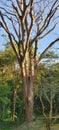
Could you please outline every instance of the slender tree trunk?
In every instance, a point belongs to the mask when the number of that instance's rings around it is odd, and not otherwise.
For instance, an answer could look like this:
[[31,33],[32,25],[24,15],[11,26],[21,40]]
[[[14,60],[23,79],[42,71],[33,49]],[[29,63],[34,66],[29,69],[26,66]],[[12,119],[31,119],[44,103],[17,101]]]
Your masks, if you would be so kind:
[[18,87],[14,88],[14,92],[13,103],[13,109],[12,120],[15,120],[15,116],[16,104],[17,92],[17,88]]
[[51,130],[51,125],[52,115],[52,111],[53,107],[52,100],[54,96],[53,96],[51,91],[50,103],[50,110],[49,117],[46,121],[46,126],[47,130]]
[[48,117],[46,120],[46,128],[47,130],[51,130],[51,126],[50,119]]

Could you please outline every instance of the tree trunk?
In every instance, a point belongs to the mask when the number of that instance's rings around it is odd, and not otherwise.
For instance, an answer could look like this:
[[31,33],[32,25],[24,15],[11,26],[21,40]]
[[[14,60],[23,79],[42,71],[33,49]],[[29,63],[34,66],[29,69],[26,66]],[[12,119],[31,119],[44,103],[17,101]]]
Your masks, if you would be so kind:
[[23,92],[24,100],[25,112],[26,120],[31,121],[33,118],[33,98],[34,96],[33,85],[34,87],[33,83],[33,79],[31,74],[31,72],[29,76],[29,74],[28,70],[29,72],[28,65],[27,67],[25,63],[23,63],[22,66],[21,70],[22,72],[23,86]]
[[17,88],[18,87],[14,88],[14,92],[13,103],[13,109],[12,120],[14,121],[15,120],[15,116],[16,104],[17,92]]
[[31,77],[26,77],[28,78],[23,80],[25,81],[23,84],[23,89],[24,99],[25,111],[26,119],[29,121],[33,119],[33,85]]
[[51,130],[51,124],[50,119],[46,119],[46,128],[47,130]]

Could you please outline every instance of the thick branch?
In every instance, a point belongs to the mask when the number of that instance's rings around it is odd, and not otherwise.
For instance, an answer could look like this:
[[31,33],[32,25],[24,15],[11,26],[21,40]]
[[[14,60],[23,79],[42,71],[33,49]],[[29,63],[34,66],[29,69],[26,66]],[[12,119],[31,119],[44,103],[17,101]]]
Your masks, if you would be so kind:
[[36,59],[38,46],[38,38],[35,42],[34,54],[34,59]]
[[13,42],[12,38],[10,34],[8,34],[9,39],[12,47],[15,53],[19,63],[21,65],[20,57],[16,47],[14,42]]
[[43,51],[38,60],[39,63],[41,60],[49,49],[57,42],[59,42],[59,38],[57,38],[57,39],[50,43],[48,47]]
[[15,10],[20,20],[21,20],[21,17],[17,7],[15,6],[13,2],[12,3],[13,9]]
[[[26,41],[25,54],[27,49],[29,49],[29,44],[30,44],[30,35],[31,35],[31,31],[32,31],[33,25],[35,20],[33,15],[33,0],[31,0],[31,2],[29,4],[30,5],[30,12],[29,11],[30,19],[31,19],[30,27],[29,27],[29,30],[28,27],[26,28],[28,33],[27,35],[27,41]],[[25,24],[27,21],[25,21]],[[25,20],[26,20],[26,19]]]
[[[9,29],[7,24],[0,10],[0,15],[3,22],[3,23],[1,22],[0,21],[0,25],[3,29],[4,28],[5,31],[7,32],[10,42],[15,53],[20,64],[20,58],[16,47],[14,42],[15,40],[15,39],[14,35],[10,32],[10,29]],[[2,24],[4,23],[4,25]],[[13,40],[14,38],[14,41]]]

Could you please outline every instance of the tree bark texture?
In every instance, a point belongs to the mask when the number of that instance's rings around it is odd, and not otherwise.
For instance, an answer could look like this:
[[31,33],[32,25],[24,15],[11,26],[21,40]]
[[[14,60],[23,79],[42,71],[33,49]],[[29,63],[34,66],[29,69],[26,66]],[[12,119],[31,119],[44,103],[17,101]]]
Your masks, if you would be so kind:
[[23,91],[24,101],[25,111],[26,119],[29,121],[33,119],[33,103],[34,93],[33,88],[34,90],[34,78],[33,80],[34,74],[34,61],[32,64],[31,60],[29,64],[28,62],[27,59],[28,61],[28,56],[26,56],[25,60],[23,62],[21,70],[22,72],[23,86]]

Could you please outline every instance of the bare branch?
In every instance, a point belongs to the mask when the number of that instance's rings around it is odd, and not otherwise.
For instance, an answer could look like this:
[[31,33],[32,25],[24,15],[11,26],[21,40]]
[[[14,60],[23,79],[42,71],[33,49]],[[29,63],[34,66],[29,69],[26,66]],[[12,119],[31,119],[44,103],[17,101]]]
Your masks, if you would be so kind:
[[[59,0],[54,0],[54,3],[53,1],[52,5],[49,10],[50,10],[49,12],[47,11],[49,13],[44,17],[43,15],[45,11],[45,9],[47,9],[47,4],[42,8],[43,9],[39,8],[39,12],[37,8],[36,13],[34,12],[35,4],[37,4],[38,1],[40,6],[41,0],[38,0],[37,2],[33,0],[27,2],[26,0],[15,0],[15,2],[14,4],[14,0],[9,0],[11,8],[11,12],[8,4],[5,5],[5,1],[4,3],[3,1],[4,5],[2,4],[0,8],[1,12],[0,11],[0,16],[2,20],[0,23],[0,25],[4,28],[8,35],[10,35],[10,37],[8,38],[10,38],[15,42],[18,47],[18,52],[20,56],[21,51],[22,49],[22,55],[24,55],[24,58],[26,53],[30,48],[32,45],[33,47],[33,43],[35,44],[33,57],[35,60],[36,54],[37,56],[38,44],[38,40],[42,39],[43,38],[47,35],[52,31],[53,31],[57,24],[57,23],[50,29],[46,32],[47,27],[49,26],[50,22],[57,10],[59,6],[58,1]],[[59,38],[54,41],[50,43],[50,44],[40,56],[39,61],[41,60],[41,59],[49,48],[56,42],[59,41]],[[9,24],[7,24],[6,17],[9,21]],[[37,30],[37,24],[39,24],[38,31]],[[33,30],[35,30],[36,34],[33,33]],[[10,24],[11,22],[11,27],[12,29],[10,29]],[[16,26],[15,27],[15,22],[18,25]],[[34,35],[32,39],[32,34]],[[41,21],[42,16],[43,18]],[[8,0],[7,0],[7,4],[8,2]],[[12,31],[13,28],[14,31]],[[15,36],[16,34],[16,38]]]
[[22,3],[18,0],[16,0],[20,11],[21,11],[22,14],[23,12],[22,7]]
[[11,45],[15,53],[19,63],[21,66],[20,56],[16,47],[15,44],[12,39],[11,35],[9,34],[8,36],[10,40]]
[[49,49],[57,42],[59,42],[59,38],[57,38],[57,39],[50,43],[48,47],[43,51],[38,60],[39,63],[41,60]]
[[50,23],[50,22],[52,18],[56,12],[58,7],[59,7],[59,5],[58,5],[55,7],[54,8],[55,4],[59,1],[57,0],[53,3],[53,4],[46,18],[45,19],[43,24],[41,28],[39,28],[39,30],[35,37],[32,39],[31,44],[31,46],[38,37],[39,39],[39,37],[46,29]]
[[0,7],[0,9],[4,10],[5,12],[6,13],[13,16],[15,15],[13,12],[9,11],[6,9],[2,7]]
[[21,20],[21,17],[17,7],[15,6],[13,2],[12,3],[13,9],[15,10],[20,20]]
[[2,22],[0,22],[0,27],[1,27],[6,30]]
[[56,23],[50,30],[46,32],[46,33],[42,36],[38,38],[41,39],[48,35],[49,33],[53,31],[58,23]]
[[[28,36],[27,36],[27,42],[26,42],[26,46],[25,46],[25,54],[27,49],[29,49],[30,35],[31,35],[31,31],[32,31],[33,25],[35,20],[33,15],[33,0],[31,1],[29,5],[30,5],[30,12],[29,12],[30,18],[31,18],[31,24],[30,24],[29,30],[27,26],[27,32],[28,32]],[[27,21],[24,22],[26,23]],[[25,19],[26,20],[26,19]]]
[[19,37],[16,27],[15,27],[13,19],[11,17],[11,21],[15,32],[17,36],[18,37]]
[[0,10],[0,16],[5,26],[6,33],[7,31],[9,35],[10,31],[5,20],[4,19],[3,15]]
[[[0,10],[0,15],[2,20],[4,24],[3,26],[2,22],[0,22],[1,28],[2,26],[7,33],[11,43],[12,47],[15,52],[16,55],[19,62],[20,64],[20,58],[18,52],[14,43],[15,40],[16,43],[16,40],[14,36],[10,31],[10,29],[9,29],[7,24],[1,12]],[[13,38],[12,39],[12,37],[13,37]],[[13,40],[14,38],[14,41]]]
[[46,31],[45,30],[48,26],[52,18],[56,12],[57,8],[57,7],[53,10],[52,10],[51,14],[49,13],[47,18],[46,18],[42,27],[39,31],[38,35],[40,35],[44,32],[42,31]]

